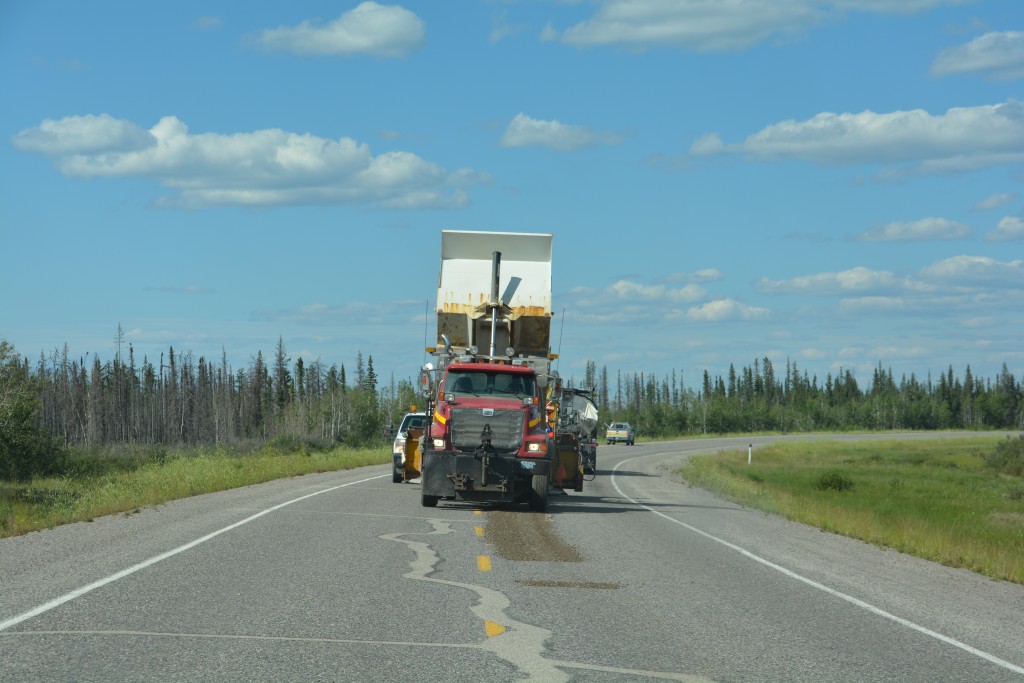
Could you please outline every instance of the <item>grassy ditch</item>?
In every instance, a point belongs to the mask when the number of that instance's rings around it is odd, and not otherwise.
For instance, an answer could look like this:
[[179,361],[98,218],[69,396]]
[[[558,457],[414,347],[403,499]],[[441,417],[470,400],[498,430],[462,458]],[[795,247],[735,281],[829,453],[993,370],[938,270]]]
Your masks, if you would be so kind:
[[680,473],[688,480],[744,504],[800,522],[952,566],[965,568],[996,578],[1024,584],[1024,482],[1019,465],[1024,459],[1024,438],[982,437],[920,441],[796,442],[762,447],[754,451],[752,464],[747,465],[747,450],[692,457]]
[[386,446],[359,449],[338,447],[326,450],[311,449],[300,443],[276,443],[272,442],[253,452],[241,453],[223,449],[168,450],[162,446],[79,455],[73,458],[64,476],[14,483],[0,481],[0,538],[73,522],[86,521],[105,515],[136,512],[143,507],[181,498],[311,473],[332,471],[390,462],[390,452]]

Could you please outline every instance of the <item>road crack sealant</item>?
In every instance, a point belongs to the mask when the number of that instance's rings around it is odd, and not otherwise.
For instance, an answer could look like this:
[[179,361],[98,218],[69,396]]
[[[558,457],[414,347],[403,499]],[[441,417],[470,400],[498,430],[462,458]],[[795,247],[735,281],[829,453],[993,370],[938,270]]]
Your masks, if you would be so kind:
[[[440,535],[454,532],[448,522],[438,519],[427,519],[432,528],[430,532],[409,532],[380,535],[381,539],[401,543],[413,551],[415,557],[410,564],[411,570],[402,576],[409,579],[469,590],[476,594],[479,600],[470,610],[481,620],[488,635],[492,632],[492,625],[499,625],[504,628],[481,643],[467,644],[463,647],[490,652],[511,665],[530,679],[555,683],[570,680],[570,675],[560,669],[571,669],[622,674],[664,680],[684,681],[688,683],[709,683],[711,679],[695,675],[612,667],[572,661],[549,659],[543,656],[546,641],[553,633],[541,627],[516,620],[506,613],[512,602],[502,592],[479,585],[442,579],[431,576],[436,570],[441,558],[427,542],[413,540],[409,537]],[[459,647],[448,643],[447,647]],[[408,643],[414,646],[423,643]]]

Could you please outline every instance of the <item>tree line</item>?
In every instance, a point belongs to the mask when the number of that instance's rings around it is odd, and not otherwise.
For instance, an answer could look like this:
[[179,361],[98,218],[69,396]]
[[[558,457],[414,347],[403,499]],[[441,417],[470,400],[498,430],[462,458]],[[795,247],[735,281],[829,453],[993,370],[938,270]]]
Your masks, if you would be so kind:
[[[17,354],[11,345],[0,340],[0,477],[17,478],[63,448],[86,448],[122,444],[239,446],[275,439],[295,439],[319,445],[380,443],[388,425],[396,425],[410,406],[426,404],[411,379],[380,381],[370,357],[357,352],[353,377],[342,365],[289,358],[282,337],[268,361],[259,350],[246,367],[232,368],[224,351],[216,361],[171,347],[157,358],[138,358],[119,327],[113,359],[73,357],[66,345],[32,361]],[[823,382],[787,361],[784,373],[778,373],[767,356],[739,369],[731,365],[725,377],[704,372],[699,384],[686,385],[681,371],[657,378],[654,374],[617,372],[612,381],[607,367],[588,360],[582,382],[570,377],[567,384],[593,388],[603,422],[629,421],[641,437],[764,431],[990,429],[1024,429],[1024,389],[1004,365],[996,378],[974,378],[969,365],[960,377],[950,368],[936,377],[895,376],[879,364],[863,387],[850,369],[828,374]]]
[[968,365],[962,377],[955,375],[952,366],[935,378],[930,374],[922,380],[912,374],[896,381],[891,368],[875,367],[869,382],[862,386],[851,369],[840,369],[834,376],[829,372],[824,381],[799,370],[795,362],[788,361],[780,377],[770,359],[765,357],[737,370],[733,364],[725,377],[704,372],[699,386],[685,386],[682,372],[659,378],[641,373],[615,375],[614,388],[605,366],[599,372],[594,362],[587,362],[583,385],[595,388],[604,423],[613,420],[630,422],[640,435],[654,436],[771,431],[787,432],[871,430],[1024,429],[1024,387],[1004,365],[996,378],[976,378]]
[[[380,382],[371,357],[357,353],[353,378],[342,365],[290,360],[282,338],[269,360],[259,350],[246,367],[235,369],[229,364],[225,353],[216,361],[171,347],[157,359],[137,359],[132,344],[123,344],[123,333],[119,330],[116,354],[105,362],[96,354],[89,359],[72,357],[67,346],[39,356],[35,363],[17,355],[11,345],[3,341],[0,356],[0,445],[9,432],[24,432],[27,423],[62,447],[88,448],[116,444],[157,444],[171,446],[235,446],[281,438],[297,439],[318,445],[381,443],[385,425],[396,423],[416,400],[411,380]],[[20,421],[15,431],[6,408],[17,405]]]

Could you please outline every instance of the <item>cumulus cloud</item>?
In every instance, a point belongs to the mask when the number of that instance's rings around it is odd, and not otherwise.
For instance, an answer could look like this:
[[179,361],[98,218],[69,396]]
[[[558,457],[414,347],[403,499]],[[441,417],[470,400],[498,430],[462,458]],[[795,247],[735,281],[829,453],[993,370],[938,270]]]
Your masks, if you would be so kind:
[[691,303],[699,300],[706,296],[706,291],[702,288],[693,284],[680,288],[674,289],[659,285],[644,285],[624,280],[620,280],[607,288],[606,292],[620,299],[629,300],[641,300],[677,303]]
[[690,150],[691,155],[742,154],[755,161],[803,160],[822,165],[878,164],[882,165],[911,164],[920,172],[956,172],[1004,164],[1024,162],[1024,105],[1014,99],[1000,104],[948,109],[944,114],[933,115],[923,110],[899,111],[881,114],[870,111],[838,114],[825,112],[803,121],[789,120],[771,125],[735,144],[725,144],[713,133],[699,137]]
[[380,57],[402,57],[421,47],[425,41],[424,23],[416,14],[397,5],[383,5],[368,0],[322,26],[308,20],[296,26],[264,30],[256,39],[256,43],[264,49],[275,51],[283,51],[306,55],[343,55],[368,54]]
[[556,120],[538,120],[520,113],[511,122],[500,139],[500,146],[508,147],[544,146],[560,151],[570,151],[597,144],[616,144],[621,141],[618,136],[610,133],[593,131],[583,126],[564,124]]
[[932,75],[938,77],[962,74],[979,74],[994,80],[1006,80],[1024,78],[1024,32],[1018,31],[989,32],[963,45],[943,50],[936,58],[931,67]]
[[1010,287],[1024,287],[1024,260],[1019,259],[1006,262],[1002,262],[989,257],[962,255],[942,260],[923,269],[921,275],[928,279],[952,284],[967,285],[1000,285]]
[[971,211],[979,212],[980,211],[986,211],[999,208],[1016,200],[1019,195],[1012,193],[997,193],[977,202],[971,207]]
[[985,238],[988,241],[1013,241],[1024,240],[1024,219],[1017,216],[1006,216],[999,221],[996,228],[986,233]]
[[938,217],[930,217],[909,222],[893,222],[876,226],[857,236],[856,240],[874,242],[901,242],[960,239],[971,235],[973,231],[971,227],[961,223]]
[[115,119],[107,114],[98,115],[70,116],[57,121],[45,118],[39,126],[21,131],[13,137],[12,142],[18,149],[50,155],[108,153],[126,152],[142,149],[152,145],[156,141],[151,133],[128,121]]
[[66,118],[59,121],[45,121],[40,126],[17,133],[12,142],[21,149],[54,156],[64,175],[77,178],[150,178],[178,192],[178,197],[161,202],[191,208],[234,205],[260,206],[294,204],[334,204],[347,203],[390,208],[446,208],[462,206],[469,202],[464,186],[487,181],[488,175],[465,169],[452,173],[409,152],[393,151],[373,157],[367,145],[348,138],[328,139],[274,129],[232,134],[191,134],[184,122],[172,116],[165,117],[146,132],[134,124],[104,115]]
[[826,272],[783,280],[775,280],[764,278],[758,281],[758,288],[764,292],[774,293],[827,295],[839,293],[883,290],[899,286],[900,282],[891,272],[873,270],[863,267],[855,268],[840,272]]
[[698,322],[714,322],[737,319],[748,320],[766,319],[772,313],[769,309],[751,306],[729,299],[721,299],[708,302],[698,307],[693,307],[688,310],[686,316],[688,320]]
[[721,52],[742,50],[770,40],[786,39],[851,11],[892,12],[914,12],[949,3],[956,0],[789,0],[785,2],[765,2],[761,0],[603,0],[592,17],[560,32],[549,24],[541,34],[541,40],[557,40],[579,47],[606,45],[619,45],[633,47],[668,46],[699,52]]

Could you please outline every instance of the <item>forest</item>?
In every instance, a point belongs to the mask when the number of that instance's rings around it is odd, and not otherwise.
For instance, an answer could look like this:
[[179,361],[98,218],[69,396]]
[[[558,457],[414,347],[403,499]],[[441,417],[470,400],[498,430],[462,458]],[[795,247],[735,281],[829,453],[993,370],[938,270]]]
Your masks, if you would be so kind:
[[[119,330],[112,359],[73,357],[66,345],[32,361],[5,341],[0,341],[0,478],[12,480],[48,471],[67,449],[82,451],[111,445],[218,446],[242,448],[275,439],[293,439],[319,447],[378,444],[411,406],[426,404],[412,378],[382,382],[374,369],[372,356],[357,352],[351,373],[343,365],[291,360],[281,337],[269,360],[259,351],[245,368],[232,368],[225,353],[215,360],[170,348],[157,359],[138,358]],[[871,430],[1024,429],[1024,388],[1005,366],[995,379],[974,377],[968,365],[959,376],[951,366],[934,377],[901,376],[897,381],[891,369],[878,365],[868,380],[859,381],[852,370],[841,370],[820,380],[788,361],[780,374],[767,356],[737,369],[731,365],[726,377],[704,373],[698,384],[686,384],[681,371],[665,376],[617,371],[611,380],[608,368],[587,360],[584,378],[565,377],[567,385],[594,389],[603,422],[630,421],[641,438],[731,433]]]

